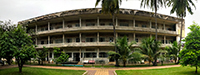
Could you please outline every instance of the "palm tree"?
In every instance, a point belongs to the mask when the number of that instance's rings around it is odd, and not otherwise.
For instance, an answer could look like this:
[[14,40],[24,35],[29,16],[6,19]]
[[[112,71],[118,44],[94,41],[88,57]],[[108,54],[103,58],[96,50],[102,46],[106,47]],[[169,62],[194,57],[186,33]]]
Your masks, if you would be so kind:
[[130,54],[131,50],[131,46],[136,43],[133,41],[129,44],[128,43],[127,38],[125,35],[123,38],[117,39],[117,40],[116,44],[113,45],[117,46],[118,50],[119,53],[114,52],[112,51],[108,52],[108,54],[111,58],[113,58],[111,57],[120,59],[123,61],[123,65],[125,68],[127,60],[131,58],[132,54]]
[[[115,44],[116,44],[116,34],[115,27],[115,23],[114,18],[115,20],[114,16],[115,18],[115,14],[119,12],[119,5],[121,4],[122,0],[96,0],[95,7],[101,2],[102,4],[101,3],[102,9],[102,13],[107,14],[111,14],[112,16],[113,25],[114,37]],[[118,60],[116,57],[116,66],[119,66]],[[115,45],[115,51],[117,52],[117,49]]]
[[172,46],[169,46],[165,48],[168,52],[170,56],[174,58],[175,62],[176,63],[178,56],[180,44],[178,44],[175,40],[172,44]]
[[[159,7],[161,7],[165,6],[166,2],[166,0],[141,0],[141,7],[144,7],[145,9],[146,6],[155,11],[155,16],[154,14],[155,20],[156,33],[156,37],[155,35],[156,38],[156,42],[157,40],[157,9],[158,11]],[[154,65],[157,65],[157,61],[156,63],[157,60],[155,60],[154,63]]]
[[162,44],[158,41],[155,41],[155,39],[151,37],[149,38],[147,38],[143,39],[141,45],[140,43],[141,50],[141,54],[143,54],[149,61],[149,66],[150,64],[154,59],[154,63],[157,62],[157,58],[162,51],[160,47],[161,45]]
[[[168,0],[168,6],[172,6],[172,8],[170,12],[171,14],[176,13],[177,16],[181,18],[181,24],[180,39],[179,44],[181,45],[182,34],[183,20],[184,22],[183,18],[186,17],[186,10],[191,14],[193,14],[192,10],[192,6],[191,8],[192,5],[196,10],[196,7],[192,0]],[[180,52],[181,47],[180,45],[179,50]],[[178,62],[179,64],[179,61]]]

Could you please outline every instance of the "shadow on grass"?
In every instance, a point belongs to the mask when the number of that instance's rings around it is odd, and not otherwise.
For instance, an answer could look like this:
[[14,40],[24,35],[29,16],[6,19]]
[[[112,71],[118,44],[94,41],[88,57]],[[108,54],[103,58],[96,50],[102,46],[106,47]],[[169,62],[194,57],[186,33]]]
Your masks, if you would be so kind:
[[176,72],[182,75],[200,75],[200,72],[195,73],[195,71],[183,71],[185,72],[182,71],[180,72]]

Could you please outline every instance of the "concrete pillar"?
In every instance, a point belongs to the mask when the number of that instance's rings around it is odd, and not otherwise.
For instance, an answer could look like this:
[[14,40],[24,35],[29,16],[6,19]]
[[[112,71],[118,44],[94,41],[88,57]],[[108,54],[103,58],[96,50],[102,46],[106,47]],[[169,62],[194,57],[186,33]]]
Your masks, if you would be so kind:
[[65,20],[63,18],[63,30],[65,27]]
[[37,26],[36,24],[35,33],[37,33]]
[[118,26],[118,18],[116,16],[116,26]]
[[35,45],[37,45],[37,36],[35,39]]
[[99,26],[99,17],[97,17],[97,26]]
[[133,33],[133,39],[135,42],[135,33]]
[[133,27],[135,27],[135,18],[133,18]]
[[80,44],[81,43],[82,43],[81,37],[81,33],[79,33]]
[[97,48],[97,58],[99,58],[99,48]]
[[81,61],[82,56],[81,58],[81,47],[79,50],[79,55]]
[[163,26],[164,30],[166,30],[165,27],[165,23],[164,21]]
[[[48,50],[48,58],[50,58],[50,50]],[[50,61],[50,60],[49,59],[49,61]]]
[[79,24],[81,28],[81,22],[82,24],[81,20],[81,16],[79,19]]
[[48,22],[48,32],[50,29],[50,22]]
[[52,59],[54,59],[54,52],[52,50]]
[[152,23],[150,19],[150,29],[152,27]]
[[99,32],[97,32],[97,43],[99,43]]
[[72,59],[74,59],[74,53],[72,51]]
[[48,36],[48,46],[50,43],[50,36]]
[[63,33],[63,45],[65,42],[65,35]]
[[164,44],[166,44],[166,36],[164,36]]

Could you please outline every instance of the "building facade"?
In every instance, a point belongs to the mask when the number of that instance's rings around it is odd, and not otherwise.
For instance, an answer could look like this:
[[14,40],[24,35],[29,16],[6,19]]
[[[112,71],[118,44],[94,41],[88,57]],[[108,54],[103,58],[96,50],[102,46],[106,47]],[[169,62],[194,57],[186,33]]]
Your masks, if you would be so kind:
[[[91,8],[87,9],[83,9],[73,10],[58,12],[37,17],[22,21],[18,24],[27,25],[28,30],[34,31],[35,35],[32,36],[35,44],[37,45],[36,49],[42,49],[44,46],[49,49],[48,54],[48,59],[49,61],[54,58],[53,47],[57,47],[62,49],[66,53],[70,56],[69,61],[79,61],[81,62],[85,60],[104,60],[106,63],[114,61],[114,60],[106,58],[109,56],[105,53],[109,51],[114,51],[114,46],[110,43],[114,43],[113,38],[114,37],[113,30],[112,16],[108,14],[102,14],[100,8]],[[154,14],[150,12],[138,10],[126,9],[120,9],[119,13],[115,17],[116,29],[116,33],[117,38],[124,37],[122,36],[127,36],[129,42],[135,41],[138,42],[131,47],[138,47],[143,39],[148,37],[155,36],[155,21]],[[170,16],[159,14],[157,15],[158,33],[158,40],[162,43],[162,47],[170,45],[170,42],[179,41],[180,29],[181,24],[180,19]],[[183,33],[186,27],[183,24]]]

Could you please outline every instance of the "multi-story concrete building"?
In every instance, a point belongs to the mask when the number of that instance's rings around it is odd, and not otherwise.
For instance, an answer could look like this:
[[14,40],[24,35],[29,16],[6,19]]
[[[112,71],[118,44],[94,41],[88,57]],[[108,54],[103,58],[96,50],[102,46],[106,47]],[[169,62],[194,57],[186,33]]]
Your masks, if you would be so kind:
[[[91,8],[89,9],[83,9],[73,10],[58,12],[37,17],[26,20],[19,22],[19,24],[27,25],[28,30],[32,30],[37,34],[33,36],[34,43],[39,47],[36,47],[36,49],[40,49],[44,47],[45,45],[48,49],[49,47],[48,56],[48,60],[50,60],[54,58],[53,47],[58,47],[60,48],[71,57],[68,59],[71,61],[95,60],[105,60],[106,62],[107,63],[113,61],[112,59],[107,59],[108,55],[105,53],[109,51],[114,51],[114,47],[112,44],[114,35],[113,34],[113,26],[112,19],[111,15],[107,14],[103,14],[101,13],[101,9],[97,8]],[[115,16],[117,39],[126,35],[129,38],[127,39],[130,43],[131,41],[135,41],[138,43],[133,45],[133,47],[138,46],[143,38],[150,37],[155,35],[155,21],[153,12],[149,12],[145,11],[128,9],[120,9],[119,13]],[[180,25],[180,19],[170,16],[159,14],[155,17],[157,17],[158,25],[158,40],[162,42],[162,47],[164,47],[170,45],[170,42],[177,41],[179,41]],[[184,35],[184,30],[185,24],[183,27],[183,33]]]

